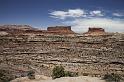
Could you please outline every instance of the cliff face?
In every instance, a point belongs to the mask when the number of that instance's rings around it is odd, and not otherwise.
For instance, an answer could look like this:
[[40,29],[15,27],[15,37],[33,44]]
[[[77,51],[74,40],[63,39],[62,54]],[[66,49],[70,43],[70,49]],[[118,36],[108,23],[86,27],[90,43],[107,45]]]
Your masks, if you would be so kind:
[[32,33],[37,34],[39,33],[40,34],[73,34],[75,33],[71,30],[71,26],[60,26],[52,27],[48,27],[47,30],[39,30],[28,25],[2,25],[4,26],[0,26],[0,31],[9,32],[7,33],[14,34],[21,34],[31,33],[34,34]]
[[43,74],[49,76],[51,75],[51,71],[55,65],[62,65],[66,70],[70,71],[79,72],[80,75],[87,74],[93,76],[101,76],[107,73],[114,73],[112,72],[122,75],[124,75],[124,34],[118,34],[120,33],[112,34],[110,35],[112,36],[105,36],[107,37],[99,36],[95,37],[91,36],[80,36],[76,35],[72,36],[68,36],[68,34],[64,35],[56,35],[58,34],[53,35],[44,33],[45,34],[40,34],[34,33],[36,34],[24,34],[16,35],[18,34],[12,35],[6,35],[0,36],[0,69],[9,70],[9,74],[11,74],[17,77],[25,76],[29,70],[34,70],[38,74]]
[[48,27],[47,30],[27,30],[26,33],[32,33],[39,34],[37,33],[42,34],[58,34],[62,35],[69,34],[76,34],[71,30],[71,26],[56,26],[54,27]]
[[105,32],[103,28],[97,28],[93,27],[95,28],[89,28],[88,32]]
[[25,71],[34,69],[36,73],[41,74],[47,75],[49,76],[54,65],[59,65],[61,64],[67,70],[77,72],[80,74],[86,73],[90,75],[103,75],[108,72],[110,73],[114,72],[119,74],[124,75],[124,44],[123,40],[122,35],[116,35],[105,37],[86,37],[82,36],[82,37],[75,36],[73,37],[69,36],[47,35],[32,34],[30,35],[17,35],[11,36],[13,35],[4,36],[0,36],[0,69],[2,69],[11,70],[13,75],[14,73],[16,77],[20,76],[25,75]]
[[48,26],[47,31],[52,32],[56,32],[66,34],[75,33],[71,30],[71,26],[58,26],[54,27],[49,27]]
[[106,35],[107,34],[103,28],[91,27],[93,28],[89,28],[88,32],[84,33],[85,35],[90,36],[97,36]]

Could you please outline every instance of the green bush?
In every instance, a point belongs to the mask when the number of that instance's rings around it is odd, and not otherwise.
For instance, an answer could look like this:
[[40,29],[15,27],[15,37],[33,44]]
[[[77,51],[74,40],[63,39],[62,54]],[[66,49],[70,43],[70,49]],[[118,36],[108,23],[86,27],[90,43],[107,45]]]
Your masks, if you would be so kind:
[[72,73],[69,71],[65,71],[65,76],[67,77],[69,77],[67,76],[72,77]]
[[29,71],[27,76],[28,76],[29,79],[35,79],[35,72],[31,70],[32,71]]
[[108,82],[120,82],[121,78],[122,80],[121,76],[120,76],[117,74],[111,73],[113,74],[105,74],[103,79],[104,79]]
[[53,69],[52,73],[52,77],[53,79],[63,77],[65,76],[64,68],[61,66],[55,66]]
[[62,77],[71,77],[78,76],[78,73],[76,72],[65,71],[63,67],[61,66],[56,66],[53,68],[52,75],[53,80],[54,79]]
[[73,77],[78,76],[78,72],[75,72],[65,71],[65,76],[67,77],[70,76],[68,77]]

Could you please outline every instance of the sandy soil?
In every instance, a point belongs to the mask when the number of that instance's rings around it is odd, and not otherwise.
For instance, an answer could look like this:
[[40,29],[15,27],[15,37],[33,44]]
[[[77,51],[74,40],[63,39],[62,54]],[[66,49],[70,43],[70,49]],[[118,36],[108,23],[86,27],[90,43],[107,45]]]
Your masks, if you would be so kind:
[[99,79],[101,78],[95,77],[84,76],[74,77],[66,77],[58,78],[54,80],[53,81],[51,77],[47,77],[42,75],[37,75],[35,80],[31,80],[26,77],[18,78],[10,82],[104,82],[106,81]]

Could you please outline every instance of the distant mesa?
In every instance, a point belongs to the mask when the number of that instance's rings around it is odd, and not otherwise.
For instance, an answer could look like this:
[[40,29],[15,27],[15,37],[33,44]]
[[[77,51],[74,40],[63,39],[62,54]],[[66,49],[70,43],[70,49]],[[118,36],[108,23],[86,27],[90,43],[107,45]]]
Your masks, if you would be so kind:
[[32,27],[28,25],[2,25],[4,26],[0,26],[0,31],[4,31],[9,33],[12,34],[20,34],[29,33],[33,33],[38,34],[36,33],[40,34],[38,33],[43,34],[73,34],[75,33],[71,30],[71,26],[62,26],[48,27],[47,30],[40,30]]
[[93,36],[106,35],[106,33],[104,29],[99,27],[89,27],[89,28],[88,32],[83,33],[88,36],[91,36],[89,35]]
[[88,31],[89,32],[104,32],[106,31],[102,28],[100,28],[98,27],[99,28],[95,27],[91,28],[91,26]]
[[55,32],[67,34],[71,34],[75,33],[71,30],[71,26],[56,26],[54,27],[49,27],[48,26],[47,31],[51,32]]
[[[9,34],[28,34],[26,33],[33,34],[74,34],[76,33],[71,30],[71,26],[56,26],[48,27],[47,30],[40,30],[36,28],[34,28],[28,25],[2,25],[4,26],[0,26],[0,31],[1,33],[0,34],[2,35],[6,34],[5,35],[8,33]],[[88,31],[89,32],[85,32],[84,35],[89,36],[93,36],[106,35],[106,33],[104,29],[99,27],[90,27]]]

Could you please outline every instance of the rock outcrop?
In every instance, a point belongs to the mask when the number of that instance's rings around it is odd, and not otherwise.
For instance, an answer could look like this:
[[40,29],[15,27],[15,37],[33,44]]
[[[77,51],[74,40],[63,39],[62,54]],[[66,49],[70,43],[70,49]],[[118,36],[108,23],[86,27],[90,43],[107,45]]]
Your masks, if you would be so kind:
[[64,34],[70,34],[75,33],[71,30],[71,26],[56,26],[54,27],[49,27],[48,26],[47,31],[52,32],[56,32]]
[[0,31],[6,32],[12,34],[18,34],[23,33],[27,30],[34,30],[36,29],[28,25],[1,25],[0,27]]
[[11,74],[17,77],[25,76],[29,70],[34,70],[38,74],[43,74],[49,76],[51,75],[51,71],[55,65],[62,65],[67,71],[78,72],[80,76],[81,75],[86,74],[90,76],[102,76],[107,73],[116,73],[121,75],[124,76],[124,34],[116,33],[111,34],[111,36],[105,36],[107,37],[101,36],[87,36],[81,35],[83,36],[78,36],[78,33],[73,36],[68,36],[68,34],[64,35],[60,35],[56,34],[52,35],[53,34],[39,33],[32,33],[34,32],[28,33],[27,32],[22,34],[8,35],[4,35],[0,36],[0,69],[9,70],[9,74]]
[[71,26],[62,26],[48,27],[47,30],[40,30],[32,27],[28,25],[2,25],[4,26],[0,26],[0,31],[7,32],[11,34],[25,34],[29,33],[36,34],[64,34],[62,35],[67,34],[73,34],[75,33],[71,30]]
[[89,28],[88,32],[84,33],[85,35],[92,36],[98,36],[103,35],[107,35],[107,34],[103,28],[95,27],[91,27],[93,28]]
[[88,32],[105,32],[103,28],[97,28],[93,27],[95,28],[89,28]]

